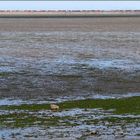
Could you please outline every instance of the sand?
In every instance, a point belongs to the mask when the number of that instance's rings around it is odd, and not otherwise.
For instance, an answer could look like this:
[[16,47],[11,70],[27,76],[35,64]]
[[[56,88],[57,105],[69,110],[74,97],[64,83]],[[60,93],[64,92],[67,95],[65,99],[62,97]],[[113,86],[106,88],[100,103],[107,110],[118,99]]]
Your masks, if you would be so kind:
[[118,31],[131,32],[139,32],[140,30],[139,26],[140,22],[140,18],[138,17],[123,17],[119,18],[119,17],[114,18],[110,18],[104,17],[106,18],[4,18],[0,18],[0,31],[23,31],[21,32],[28,31],[94,31],[105,32],[103,31],[109,32],[113,31],[120,32]]

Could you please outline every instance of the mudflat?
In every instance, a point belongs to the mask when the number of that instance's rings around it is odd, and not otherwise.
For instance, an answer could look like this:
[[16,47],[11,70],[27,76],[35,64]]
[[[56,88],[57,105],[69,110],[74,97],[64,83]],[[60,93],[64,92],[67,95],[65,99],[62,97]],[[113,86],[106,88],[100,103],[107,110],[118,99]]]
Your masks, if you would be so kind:
[[130,93],[134,94],[140,91],[139,83],[140,83],[140,40],[139,25],[140,19],[138,18],[133,17],[129,18],[45,18],[35,18],[31,19],[25,18],[16,18],[18,19],[8,18],[4,19],[0,17],[0,56],[1,66],[0,68],[1,72],[8,72],[7,74],[9,78],[5,80],[2,80],[3,86],[1,83],[0,95],[7,97],[11,96],[30,97],[35,98],[39,96],[42,97],[54,96],[55,97],[75,95],[92,95],[100,93],[109,95],[112,94],[116,94],[121,95]]
[[101,17],[103,18],[98,17],[95,17],[91,18],[0,18],[0,31],[105,31],[109,32],[114,31],[120,31],[139,32],[140,30],[139,26],[140,22],[140,18],[138,17]]
[[[140,18],[132,17],[121,18],[117,17],[115,18],[0,18],[0,123],[0,138],[10,139],[14,138],[21,139],[25,139],[28,137],[35,139],[58,139],[84,139],[89,140],[94,138],[119,139],[139,139],[140,133],[140,97],[140,64]],[[60,110],[57,112],[51,112],[49,107],[51,103],[59,104]]]

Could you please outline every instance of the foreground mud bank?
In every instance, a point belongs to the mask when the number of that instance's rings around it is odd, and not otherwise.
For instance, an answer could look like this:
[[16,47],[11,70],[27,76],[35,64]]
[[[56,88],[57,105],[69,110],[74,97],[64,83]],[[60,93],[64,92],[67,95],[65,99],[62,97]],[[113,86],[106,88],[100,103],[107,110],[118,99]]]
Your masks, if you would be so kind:
[[4,105],[0,107],[0,127],[1,131],[0,134],[0,138],[6,139],[10,138],[11,139],[18,138],[22,139],[31,138],[37,139],[41,138],[54,139],[58,138],[65,139],[73,138],[74,139],[84,139],[103,138],[105,134],[106,139],[135,139],[139,137],[140,133],[140,97],[130,97],[132,98],[112,99],[92,99],[84,100],[70,101],[62,102],[57,104],[61,108],[56,112],[51,112],[49,104],[33,104],[11,105]]

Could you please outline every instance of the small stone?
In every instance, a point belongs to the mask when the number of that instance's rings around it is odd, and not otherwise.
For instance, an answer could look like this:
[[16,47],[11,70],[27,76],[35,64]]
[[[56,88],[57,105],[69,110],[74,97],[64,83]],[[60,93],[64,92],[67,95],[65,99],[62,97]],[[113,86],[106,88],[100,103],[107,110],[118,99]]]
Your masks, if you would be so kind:
[[124,135],[123,131],[121,131],[120,130],[119,135]]
[[88,134],[93,135],[97,135],[98,133],[98,131],[96,130],[94,131],[92,131]]
[[50,107],[52,111],[58,111],[59,110],[59,106],[54,104],[51,104]]
[[95,136],[99,135],[99,132],[96,130],[90,130],[92,131],[87,130],[89,131],[85,132],[84,136],[83,134],[84,137],[91,136]]
[[98,133],[98,131],[93,131],[89,133],[92,135],[97,135]]
[[116,134],[120,136],[124,136],[124,133],[121,127],[117,127],[116,130]]
[[105,125],[109,125],[109,121],[108,123],[106,120]]
[[122,131],[122,128],[120,127],[116,127],[116,131]]

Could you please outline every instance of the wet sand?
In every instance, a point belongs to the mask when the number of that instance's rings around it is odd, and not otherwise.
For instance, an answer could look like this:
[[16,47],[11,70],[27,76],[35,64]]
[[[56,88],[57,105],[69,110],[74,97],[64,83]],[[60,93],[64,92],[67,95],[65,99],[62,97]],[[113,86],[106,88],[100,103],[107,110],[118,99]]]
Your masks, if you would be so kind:
[[103,18],[98,17],[92,18],[5,18],[0,18],[0,31],[20,31],[24,32],[28,31],[32,32],[33,31],[37,32],[42,31],[90,31],[109,32],[115,31],[118,32],[138,32],[140,31],[139,27],[140,19],[139,17],[114,17],[116,18],[110,17],[112,18],[107,17]]
[[[45,103],[50,103],[54,102],[57,103],[72,100],[81,100],[89,98],[94,99],[98,98],[101,99],[113,98],[113,99],[136,96],[140,96],[140,23],[140,18],[133,17],[118,18],[50,18],[44,19],[38,18],[30,19],[22,18],[18,19],[14,18],[8,18],[6,19],[0,18],[0,99],[0,106],[8,105],[13,106],[13,105]],[[54,137],[50,133],[61,128],[61,126],[49,124],[49,128],[45,129],[46,135],[50,134],[52,138],[56,138],[58,133],[60,137],[77,139],[75,138],[84,137],[82,132],[92,128],[96,129],[100,126],[102,132],[105,125],[104,122],[109,120],[103,121],[100,125],[96,125],[85,123],[82,120],[88,117],[88,113],[80,110],[80,117],[85,113],[85,118],[81,117],[79,119],[80,128],[77,123],[75,127],[76,132],[80,131],[79,135],[69,131],[72,126],[66,123],[68,119],[64,120],[66,124],[62,127],[63,129],[68,128],[66,133],[72,133],[68,136],[61,136],[63,131],[58,132]],[[134,122],[125,123],[124,125],[128,129],[133,128],[138,132],[133,135],[135,140],[139,134],[139,114],[130,117],[131,113],[130,111],[126,116],[130,119],[137,118]],[[26,130],[31,128],[33,131],[41,133],[41,137],[44,129],[36,120],[29,128],[26,126],[23,132],[27,134]],[[8,124],[8,120],[5,120],[5,125],[10,131],[6,132],[1,125],[0,128],[3,130],[0,134],[0,139],[3,135],[6,137],[11,137],[12,132]],[[31,110],[27,111],[25,117],[29,117],[33,116],[40,117],[40,113],[34,114],[35,112],[31,115]],[[11,119],[16,122],[16,118],[14,118],[14,113],[21,115],[22,112],[11,109],[13,116]],[[106,126],[112,131],[116,130],[119,124],[116,122],[113,126]],[[3,115],[0,111],[0,119],[7,118],[10,116],[2,117],[7,114],[6,109]],[[76,116],[78,110],[73,107],[74,111],[72,110],[73,115]],[[65,108],[61,112],[66,118],[67,114]],[[11,124],[11,126],[15,127],[14,133],[18,133],[17,126]],[[89,115],[94,116],[95,115],[93,110],[89,110]],[[50,113],[48,111],[41,115],[42,118]],[[102,111],[97,109],[97,113],[104,116]],[[105,133],[100,136],[107,135],[108,132],[106,128]],[[131,138],[128,130],[126,136],[127,137]],[[109,133],[109,138],[112,138],[113,133]],[[123,113],[116,118],[122,117],[126,112]],[[112,114],[111,118],[119,114]],[[74,120],[70,118],[70,123],[74,122]],[[91,120],[95,121],[97,120],[91,117]],[[125,131],[125,127],[120,129]],[[68,116],[72,117],[70,112]],[[34,129],[34,123],[37,123]],[[56,120],[55,116],[52,120]],[[28,122],[22,121],[26,124]],[[52,113],[51,115],[56,115]]]

